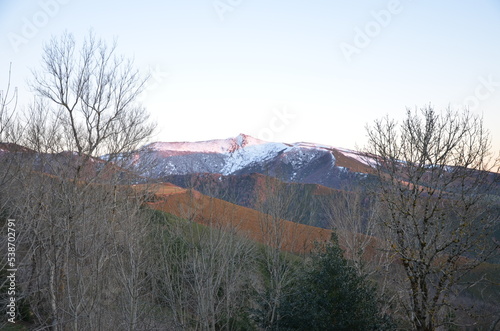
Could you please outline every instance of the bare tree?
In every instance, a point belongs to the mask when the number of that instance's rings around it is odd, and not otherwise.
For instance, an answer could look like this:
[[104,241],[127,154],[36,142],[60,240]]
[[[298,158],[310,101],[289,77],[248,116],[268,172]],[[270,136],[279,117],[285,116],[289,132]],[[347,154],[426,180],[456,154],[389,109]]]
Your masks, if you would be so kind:
[[344,256],[355,269],[360,276],[376,280],[378,293],[383,300],[381,310],[387,314],[395,314],[398,310],[395,300],[397,296],[393,288],[393,271],[394,253],[389,250],[380,227],[379,220],[381,216],[380,203],[376,195],[358,185],[345,185],[341,190],[323,198],[322,202],[325,213],[331,228],[335,233],[344,252]]
[[149,213],[140,207],[143,202],[143,190],[131,190],[123,186],[114,196],[116,207],[112,212],[112,252],[111,266],[114,272],[107,274],[114,281],[114,290],[117,294],[115,314],[118,318],[119,329],[128,330],[139,330],[152,329],[154,324],[151,312],[153,306],[151,288],[151,281],[152,269],[156,262],[152,259],[154,251],[159,249],[149,242],[153,230]]
[[[116,45],[109,47],[91,33],[78,50],[72,35],[66,33],[61,37],[52,39],[44,48],[41,71],[34,71],[31,86],[38,96],[28,110],[21,143],[31,149],[21,153],[22,165],[15,177],[16,184],[12,188],[12,208],[19,225],[19,244],[22,260],[19,265],[19,275],[24,297],[28,298],[37,325],[55,330],[71,329],[95,330],[120,325],[130,329],[144,326],[143,309],[145,281],[141,268],[145,262],[141,259],[146,255],[142,241],[147,223],[135,224],[144,220],[139,211],[144,194],[123,188],[118,184],[127,183],[127,172],[117,167],[114,162],[120,154],[128,152],[150,137],[154,129],[145,110],[135,100],[143,88],[144,80],[133,68],[132,62],[115,55]],[[129,313],[125,319],[121,313],[115,314],[118,305]]]
[[[12,175],[16,170],[11,153],[4,153],[10,149],[8,145],[17,141],[20,132],[18,123],[15,114],[17,106],[18,96],[18,92],[17,87],[12,89],[11,82],[11,75],[12,63],[9,67],[7,79],[7,85],[5,89],[0,91],[0,144],[3,145],[0,154],[0,190],[7,188],[13,177]],[[8,199],[8,192],[0,192],[0,208],[4,208],[5,200],[3,199]]]
[[483,126],[481,119],[467,111],[456,112],[449,109],[443,113],[437,113],[429,106],[418,112],[407,111],[406,119],[399,125],[388,118],[376,121],[374,125],[367,128],[369,140],[367,152],[373,156],[379,181],[378,185],[383,211],[382,224],[391,248],[400,260],[406,276],[407,294],[403,299],[409,319],[416,330],[432,330],[443,325],[448,299],[452,289],[464,275],[491,256],[498,246],[493,240],[492,231],[499,217],[493,210],[494,198],[490,193],[499,176],[487,171],[494,168],[490,160],[489,136]]
[[40,96],[50,101],[60,110],[61,129],[63,133],[64,150],[75,151],[80,155],[96,156],[111,155],[132,150],[151,136],[155,126],[149,122],[148,113],[135,101],[143,89],[147,77],[141,77],[131,61],[116,55],[116,43],[109,47],[103,40],[97,40],[91,31],[79,50],[72,34],[65,33],[59,38],[53,38],[43,49],[42,70],[33,70],[33,79],[30,83],[31,88]]
[[[5,89],[0,89],[0,232],[0,246],[3,252],[7,252],[7,246],[13,244],[13,242],[8,243],[8,227],[9,219],[13,219],[14,211],[12,207],[13,198],[11,192],[12,185],[15,184],[15,176],[22,167],[22,163],[19,159],[17,153],[20,149],[15,143],[19,135],[17,119],[16,112],[18,97],[18,90],[12,86],[12,63],[9,67]],[[8,290],[4,290],[10,286],[7,277],[7,269],[13,269],[9,267],[7,254],[0,255],[0,272],[2,276],[0,283],[2,290],[0,294],[0,305],[5,308],[9,303]],[[7,323],[7,319],[3,319],[0,323],[0,329]],[[14,260],[17,266],[16,256],[11,256]],[[10,239],[17,239],[18,234],[13,232],[16,236]],[[18,306],[20,301],[16,301]],[[6,312],[3,308],[1,312]],[[15,227],[10,230],[16,230]]]
[[377,242],[375,238],[378,234],[377,221],[380,213],[379,208],[379,204],[375,197],[364,192],[358,187],[344,187],[339,191],[325,198],[323,202],[325,212],[331,227],[336,233],[339,239],[340,244],[344,249],[346,258],[352,262],[359,274],[368,275],[388,262],[387,256],[383,256],[377,255]]
[[7,81],[7,85],[5,90],[0,90],[0,142],[10,142],[13,138],[13,127],[15,124],[15,111],[17,107],[18,97],[18,92],[17,87],[12,88],[11,84],[12,64],[10,64],[9,69]]
[[[169,325],[172,330],[233,330],[244,314],[244,306],[248,305],[251,274],[253,273],[254,249],[255,245],[238,233],[237,226],[232,225],[237,217],[236,208],[221,209],[215,198],[199,197],[191,194],[189,200],[184,203],[182,210],[186,218],[182,219],[171,219],[161,224],[155,239],[157,250],[155,272],[155,292],[160,303],[166,306],[171,317]],[[194,222],[202,214],[207,227]]]
[[[291,217],[298,222],[304,218],[303,211],[297,203],[298,199],[296,188],[274,178],[267,176],[256,208],[261,212],[259,222],[260,230],[264,246],[260,255],[263,280],[257,290],[260,306],[260,324],[266,329],[277,330],[281,319],[280,312],[280,307],[290,292],[290,286],[294,280],[296,268],[292,262],[295,254],[299,255],[307,252],[307,244],[314,244],[299,240],[300,234],[299,223],[293,223],[285,221],[285,217]],[[305,247],[298,247],[302,242]]]

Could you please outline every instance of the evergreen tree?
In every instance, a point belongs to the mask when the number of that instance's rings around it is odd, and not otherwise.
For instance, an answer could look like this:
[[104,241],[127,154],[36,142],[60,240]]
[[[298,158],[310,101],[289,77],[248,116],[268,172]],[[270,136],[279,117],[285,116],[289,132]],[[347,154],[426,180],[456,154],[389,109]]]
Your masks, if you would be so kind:
[[305,265],[304,271],[295,284],[297,290],[286,301],[283,306],[281,327],[285,329],[298,330],[377,330],[390,328],[390,322],[388,317],[383,315],[379,312],[376,292],[364,277],[358,275],[354,269],[343,256],[343,250],[339,247],[337,237],[334,233],[330,242],[322,249],[313,254],[311,262]]

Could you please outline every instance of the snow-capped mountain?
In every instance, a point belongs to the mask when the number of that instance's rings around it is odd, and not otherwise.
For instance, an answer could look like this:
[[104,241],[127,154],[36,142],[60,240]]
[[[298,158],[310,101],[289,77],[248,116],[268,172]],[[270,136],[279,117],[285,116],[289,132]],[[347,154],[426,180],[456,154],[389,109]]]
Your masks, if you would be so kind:
[[173,175],[185,175],[197,173],[206,173],[226,175],[239,175],[253,173],[259,173],[276,177],[289,182],[308,183],[320,184],[332,187],[336,187],[342,177],[361,172],[369,172],[369,166],[357,152],[323,145],[308,143],[296,143],[290,144],[284,143],[268,142],[243,134],[233,138],[196,142],[156,142],[145,146],[128,156],[127,163],[144,176],[157,179]]
[[266,144],[267,142],[240,133],[236,138],[220,139],[206,141],[190,142],[156,142],[145,146],[144,148],[152,150],[162,151],[189,153],[228,153],[245,147]]

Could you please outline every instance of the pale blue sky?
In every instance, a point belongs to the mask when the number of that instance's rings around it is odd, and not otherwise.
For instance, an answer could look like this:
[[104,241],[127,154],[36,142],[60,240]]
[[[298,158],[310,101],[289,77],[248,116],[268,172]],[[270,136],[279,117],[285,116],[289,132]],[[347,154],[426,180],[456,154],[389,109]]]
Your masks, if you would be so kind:
[[[113,1],[50,0],[30,1],[0,0],[0,89],[4,88],[9,62],[13,63],[14,82],[25,92],[29,69],[38,67],[43,43],[67,29],[81,40],[91,27],[97,35],[110,41],[117,36],[119,52],[134,59],[138,68],[145,71],[152,70],[153,76],[143,100],[161,130],[153,140],[170,141],[191,141],[234,136],[241,132],[265,139],[288,142],[308,141],[348,148],[364,145],[365,125],[387,114],[396,118],[403,117],[406,107],[419,107],[432,103],[438,110],[450,105],[457,107],[470,106],[472,111],[482,115],[493,136],[495,149],[500,150],[500,2],[496,0],[407,0],[373,1],[315,0],[227,0]],[[23,98],[28,99],[30,94],[22,92]]]

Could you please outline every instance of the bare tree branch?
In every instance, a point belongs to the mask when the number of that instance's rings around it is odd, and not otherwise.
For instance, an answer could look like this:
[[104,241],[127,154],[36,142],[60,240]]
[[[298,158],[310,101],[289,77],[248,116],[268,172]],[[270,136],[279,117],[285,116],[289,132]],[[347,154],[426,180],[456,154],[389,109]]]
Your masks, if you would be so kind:
[[426,107],[419,113],[408,110],[406,119],[399,125],[388,118],[376,121],[372,127],[368,127],[369,144],[367,152],[375,156],[379,185],[378,189],[385,212],[382,220],[390,245],[399,258],[406,273],[409,295],[407,303],[410,318],[415,329],[428,330],[443,324],[442,314],[452,287],[465,275],[493,254],[498,246],[493,243],[492,234],[499,215],[493,210],[494,202],[489,194],[498,180],[497,176],[487,170],[495,169],[490,160],[490,142],[488,133],[483,127],[481,119],[467,112],[454,112],[449,109],[440,115],[430,107]]

